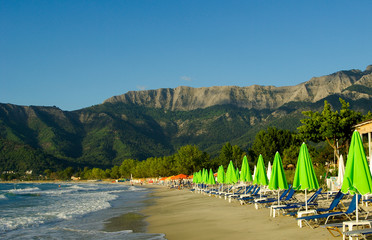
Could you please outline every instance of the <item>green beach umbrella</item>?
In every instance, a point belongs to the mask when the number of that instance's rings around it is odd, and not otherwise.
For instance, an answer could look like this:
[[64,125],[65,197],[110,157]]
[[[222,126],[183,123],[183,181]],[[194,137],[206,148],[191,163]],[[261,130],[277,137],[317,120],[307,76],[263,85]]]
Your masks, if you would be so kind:
[[235,168],[234,167],[232,161],[230,161],[230,162],[227,169],[226,176],[226,183],[231,184],[233,184],[237,182],[238,180],[236,176]]
[[253,181],[251,172],[249,166],[248,161],[246,156],[244,156],[243,159],[241,168],[240,181],[245,182],[251,182]]
[[226,176],[224,170],[223,165],[220,165],[220,166],[217,173],[217,182],[221,184],[225,183],[226,181]]
[[236,177],[238,181],[240,179],[239,168],[236,168]]
[[315,173],[309,153],[307,147],[305,143],[303,143],[300,149],[294,179],[293,184],[293,188],[299,190],[305,190],[305,201],[306,211],[308,210],[307,205],[307,190],[312,190],[317,189],[320,187],[319,186]]
[[208,183],[211,185],[215,185],[216,184],[214,174],[211,168],[209,172],[209,176]]
[[268,185],[268,180],[265,169],[263,158],[261,154],[260,153],[259,158],[257,164],[256,172],[254,178],[253,183],[260,185],[264,185],[264,186]]
[[198,182],[199,184],[202,183],[203,177],[203,170],[202,169],[197,172],[198,176]]
[[204,171],[203,176],[203,183],[207,184],[209,179],[208,170],[207,169],[203,169],[203,173]]
[[225,174],[223,165],[220,165],[217,173],[217,181],[220,185],[221,183],[221,188],[219,188],[219,193],[222,189],[223,191],[223,184],[226,183],[226,174]]
[[193,175],[193,181],[192,182],[196,184],[197,182],[198,184],[197,180],[198,182],[197,173],[198,172],[194,172]]
[[[348,191],[352,194],[360,194],[364,195],[372,192],[372,179],[368,164],[366,158],[361,137],[358,131],[354,131],[352,137],[348,155],[345,170],[344,180],[341,189],[342,193],[347,193]],[[358,207],[356,207],[356,221],[358,221]],[[358,205],[358,199],[355,204]]]
[[[263,186],[267,186],[268,184],[268,180],[267,175],[265,169],[263,158],[261,154],[260,153],[259,158],[257,164],[256,172],[254,178],[253,183]],[[261,190],[260,192],[260,200],[261,198]]]
[[274,159],[273,165],[272,166],[272,170],[269,183],[269,186],[268,186],[270,190],[278,190],[278,205],[280,204],[279,193],[279,191],[284,189],[288,189],[288,184],[285,175],[281,157],[280,156],[279,152],[276,152]]

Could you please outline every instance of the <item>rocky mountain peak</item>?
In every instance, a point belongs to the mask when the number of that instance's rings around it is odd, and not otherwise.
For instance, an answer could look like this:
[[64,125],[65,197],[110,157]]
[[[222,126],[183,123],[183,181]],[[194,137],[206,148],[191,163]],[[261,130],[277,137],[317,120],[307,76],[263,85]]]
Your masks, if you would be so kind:
[[[153,90],[137,91],[131,91],[122,95],[111,97],[103,102],[117,103],[120,102],[170,110],[191,110],[201,108],[205,108],[217,105],[230,104],[250,109],[275,109],[287,103],[304,101],[311,102],[316,102],[332,94],[343,94],[343,91],[356,83],[361,85],[370,86],[371,80],[370,72],[372,68],[370,64],[364,72],[358,70],[340,71],[329,75],[318,77],[312,77],[309,81],[293,86],[281,87],[254,85],[245,87],[231,86],[219,86],[195,88],[184,86],[180,86],[176,88],[165,88]],[[354,98],[366,97],[357,94],[353,94]]]

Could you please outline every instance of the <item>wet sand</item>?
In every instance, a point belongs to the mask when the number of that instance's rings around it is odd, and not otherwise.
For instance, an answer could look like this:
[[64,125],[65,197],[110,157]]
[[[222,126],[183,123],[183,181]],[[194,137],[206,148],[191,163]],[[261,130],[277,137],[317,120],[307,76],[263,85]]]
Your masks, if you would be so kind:
[[312,239],[334,239],[325,228],[321,228],[311,229],[308,227],[299,228],[294,217],[281,216],[272,219],[269,215],[269,209],[263,208],[256,210],[253,205],[247,205],[241,206],[237,201],[230,203],[226,200],[201,194],[192,193],[188,190],[183,190],[169,189],[160,186],[154,188],[154,204],[146,208],[143,212],[148,223],[147,232],[152,233],[165,233],[167,240],[176,240],[211,239],[215,240],[224,239]]

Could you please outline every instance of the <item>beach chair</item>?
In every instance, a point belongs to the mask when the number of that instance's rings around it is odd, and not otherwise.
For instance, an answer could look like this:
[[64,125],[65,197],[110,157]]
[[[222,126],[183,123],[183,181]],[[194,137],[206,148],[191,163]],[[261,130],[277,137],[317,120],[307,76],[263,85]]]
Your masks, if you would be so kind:
[[368,234],[369,235],[372,235],[372,228],[364,228],[366,229],[361,229],[350,231],[344,232],[343,234],[348,237],[354,237],[358,239],[360,238],[367,239]]
[[[315,209],[317,213],[322,212],[328,212],[332,211],[337,207],[344,195],[340,190],[334,197],[329,207],[327,208],[317,208]],[[294,216],[295,216],[297,212],[288,212],[287,215]]]
[[[327,223],[330,218],[334,219],[336,217],[344,216],[350,220],[352,219],[350,217],[356,209],[356,197],[357,195],[355,194],[348,208],[345,212],[341,211],[336,212],[332,212],[321,214],[306,216],[298,218],[296,219],[299,220],[303,220],[309,227],[313,228],[310,223],[311,220],[317,221],[321,219],[326,219],[325,222],[326,225]],[[361,197],[359,194],[358,201],[358,203]]]
[[253,185],[249,186],[249,187],[245,189],[246,188],[243,188],[243,192],[238,192],[228,196],[228,198],[232,199],[236,199],[243,195],[249,194],[254,187],[254,185]]
[[238,187],[236,191],[234,192],[228,192],[224,194],[225,198],[225,200],[227,200],[229,196],[234,195],[240,195],[245,188],[241,187]]
[[246,204],[244,203],[248,203],[248,201],[254,199],[254,197],[258,195],[259,190],[260,192],[260,187],[258,186],[256,186],[254,190],[249,194],[245,194],[240,196],[238,199],[241,205]]
[[342,231],[340,229],[344,228],[343,227],[343,223],[341,222],[337,222],[339,223],[335,223],[320,225],[320,227],[325,228],[327,229],[330,234],[334,237],[339,237],[343,235]]
[[[287,214],[293,214],[289,212],[291,211],[289,210],[297,209],[297,211],[306,206],[306,203],[304,202],[297,202],[293,203],[289,203],[283,206],[277,207],[274,209],[283,211]],[[316,203],[317,198],[322,190],[322,188],[319,188],[307,201],[307,206],[315,206],[319,205]]]
[[227,193],[228,193],[232,190],[233,186],[227,187],[229,186],[225,187],[226,188],[222,190],[222,191],[214,193],[216,194],[214,195],[219,196],[219,198],[223,198],[221,197],[223,196]]
[[[256,199],[255,202],[255,206],[257,210],[258,208],[258,206],[264,206],[269,204],[270,203],[274,203],[278,201],[278,198],[271,197],[273,198],[268,198],[260,200],[261,199]],[[291,191],[292,187],[293,186],[289,185],[289,188],[284,191],[283,192],[280,196],[279,199],[281,201],[287,201],[290,199],[286,200],[286,195]],[[290,197],[291,199],[294,193],[294,189],[293,192]]]
[[340,190],[334,197],[329,207],[327,208],[317,208],[316,211],[319,212],[329,212],[334,211],[334,209],[338,206],[345,194],[343,194]]

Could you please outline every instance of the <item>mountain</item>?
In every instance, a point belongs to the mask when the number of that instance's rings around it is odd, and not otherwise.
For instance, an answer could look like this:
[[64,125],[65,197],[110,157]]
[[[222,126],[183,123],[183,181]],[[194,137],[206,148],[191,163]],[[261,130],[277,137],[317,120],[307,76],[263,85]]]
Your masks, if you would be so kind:
[[103,103],[126,103],[144,106],[148,107],[161,108],[174,111],[186,111],[215,106],[228,104],[243,108],[254,109],[260,110],[265,109],[273,110],[291,102],[307,102],[314,103],[334,94],[348,95],[351,99],[355,100],[368,97],[357,91],[352,91],[342,92],[347,88],[354,85],[359,85],[371,88],[371,72],[372,64],[363,72],[359,70],[342,71],[326,76],[313,78],[307,82],[295,86],[281,87],[256,85],[245,87],[230,86],[194,88],[181,86],[174,89],[162,89],[142,91],[131,91],[125,94],[109,98]]
[[228,141],[247,149],[258,131],[269,126],[293,130],[300,125],[299,119],[303,118],[302,110],[321,110],[326,99],[335,108],[340,108],[339,97],[349,102],[352,109],[366,113],[371,109],[372,99],[372,64],[364,71],[357,70],[341,71],[325,76],[313,78],[306,82],[293,86],[281,87],[256,85],[245,87],[230,86],[195,88],[181,86],[174,89],[162,89],[142,91],[132,91],[122,95],[110,98],[98,105],[74,111],[63,111],[56,107],[30,106],[20,106],[9,104],[0,104],[0,172],[14,170],[36,169],[40,172],[44,169],[60,169],[67,166],[82,167],[97,167],[104,168],[121,163],[125,158],[144,159],[154,156],[172,155],[181,145],[194,144],[213,156],[217,155],[223,144]]

